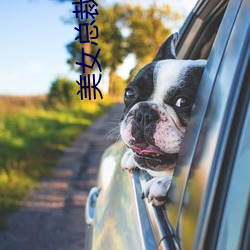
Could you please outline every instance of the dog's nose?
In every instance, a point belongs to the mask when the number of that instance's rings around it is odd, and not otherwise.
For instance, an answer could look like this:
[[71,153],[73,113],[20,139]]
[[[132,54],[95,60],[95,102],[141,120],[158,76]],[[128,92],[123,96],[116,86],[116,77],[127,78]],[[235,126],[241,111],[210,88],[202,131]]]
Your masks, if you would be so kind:
[[136,112],[135,117],[135,121],[136,125],[141,129],[144,129],[149,127],[159,118],[158,114],[155,110],[147,109],[140,109]]

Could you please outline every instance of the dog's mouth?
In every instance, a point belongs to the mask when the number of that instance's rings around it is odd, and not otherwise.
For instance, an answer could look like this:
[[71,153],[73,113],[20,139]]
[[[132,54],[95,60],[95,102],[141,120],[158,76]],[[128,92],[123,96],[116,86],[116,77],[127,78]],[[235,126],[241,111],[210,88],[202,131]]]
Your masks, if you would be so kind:
[[162,151],[156,147],[152,145],[145,143],[139,143],[131,145],[130,146],[130,147],[138,158],[146,160],[150,160],[151,164],[154,162],[155,164],[152,165],[159,164],[159,165],[166,164],[170,164],[176,161],[178,156],[178,153],[172,153],[174,154],[166,153]]

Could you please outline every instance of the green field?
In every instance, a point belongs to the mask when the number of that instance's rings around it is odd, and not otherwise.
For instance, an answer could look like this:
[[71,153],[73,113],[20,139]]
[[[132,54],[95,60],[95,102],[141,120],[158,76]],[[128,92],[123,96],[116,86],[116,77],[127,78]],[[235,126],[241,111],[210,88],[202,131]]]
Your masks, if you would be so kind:
[[62,107],[55,109],[45,105],[46,97],[0,97],[0,230],[5,228],[4,219],[8,213],[14,211],[20,206],[20,202],[24,200],[28,197],[28,190],[34,186],[41,176],[50,174],[52,167],[56,162],[59,155],[74,138],[91,125],[94,120],[111,106],[111,102],[104,99],[98,102],[84,101],[80,107],[70,108]]

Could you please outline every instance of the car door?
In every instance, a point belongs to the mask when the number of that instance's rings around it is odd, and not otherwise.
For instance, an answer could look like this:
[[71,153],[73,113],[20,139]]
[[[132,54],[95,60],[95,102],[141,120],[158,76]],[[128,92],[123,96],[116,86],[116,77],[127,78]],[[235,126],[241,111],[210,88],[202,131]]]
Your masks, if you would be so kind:
[[[213,0],[209,1],[200,1],[189,17],[181,32],[181,37],[177,48],[178,52],[177,56],[184,59],[209,58],[207,67],[204,73],[203,82],[197,95],[197,99],[184,142],[175,174],[175,180],[168,198],[171,202],[165,207],[153,207],[145,201],[141,200],[141,185],[148,179],[143,171],[135,171],[131,174],[122,172],[120,168],[120,161],[125,149],[123,144],[119,142],[108,149],[103,156],[97,186],[99,195],[96,202],[95,214],[91,223],[92,232],[91,239],[92,249],[140,249],[177,249],[183,247],[183,249],[190,249],[204,241],[208,226],[202,227],[201,219],[204,214],[206,203],[203,203],[209,181],[208,177],[213,171],[206,165],[201,173],[199,166],[199,159],[206,159],[207,155],[202,158],[200,153],[203,146],[209,153],[212,146],[218,148],[215,144],[220,136],[220,130],[210,138],[212,132],[221,127],[221,121],[224,125],[223,114],[213,125],[207,117],[213,112],[217,115],[221,114],[216,106],[212,106],[216,95],[211,95],[216,88],[215,82],[218,78],[223,59],[228,53],[226,49],[235,22],[241,6],[241,1],[231,1],[227,9],[228,1]],[[225,101],[231,94],[230,86],[224,85],[223,92],[224,99],[219,96],[218,100],[221,100],[222,114],[229,111],[225,107]],[[214,151],[212,152],[208,159],[213,163]],[[233,78],[234,70],[229,77]],[[228,120],[233,120],[230,114]],[[209,51],[213,45],[212,53]],[[197,191],[194,195],[192,190]],[[227,7],[225,16],[223,15]],[[200,179],[200,175],[205,176]],[[212,143],[207,140],[211,139]]]
[[195,104],[182,147],[181,153],[170,195],[174,201],[167,209],[167,215],[173,228],[174,234],[181,248],[186,249],[249,249],[249,200],[250,180],[249,169],[244,166],[250,160],[249,149],[249,129],[249,57],[250,49],[249,45],[250,37],[250,2],[246,0],[240,1],[230,1],[215,39],[201,83]]

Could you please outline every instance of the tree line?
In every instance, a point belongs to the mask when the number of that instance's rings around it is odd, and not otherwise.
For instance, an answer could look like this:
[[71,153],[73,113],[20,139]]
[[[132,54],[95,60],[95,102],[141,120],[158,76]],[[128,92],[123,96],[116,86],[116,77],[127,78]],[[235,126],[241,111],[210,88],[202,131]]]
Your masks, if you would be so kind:
[[[98,48],[102,49],[98,57],[98,61],[103,70],[107,70],[109,73],[109,93],[112,95],[120,95],[124,88],[126,81],[129,81],[142,66],[150,62],[153,58],[163,41],[170,35],[171,31],[170,27],[167,27],[167,20],[169,19],[178,18],[176,14],[172,12],[169,5],[158,6],[153,4],[147,7],[143,7],[139,5],[133,5],[117,3],[107,7],[98,2],[98,14],[95,18],[99,33],[98,46],[88,43],[81,43],[77,40],[74,40],[68,44],[66,46],[70,56],[67,62],[73,70],[81,71],[80,67],[76,67],[75,61],[82,62],[82,57],[81,52],[83,47],[85,52],[86,53],[96,55]],[[135,67],[131,69],[129,79],[124,80],[117,75],[117,69],[124,61],[126,57],[131,54],[134,54],[136,59]],[[88,20],[75,19],[72,12],[72,20],[76,20],[76,28],[79,23],[83,23]],[[91,69],[85,68],[89,70],[87,73],[91,73]],[[68,0],[55,0],[63,2]]]

